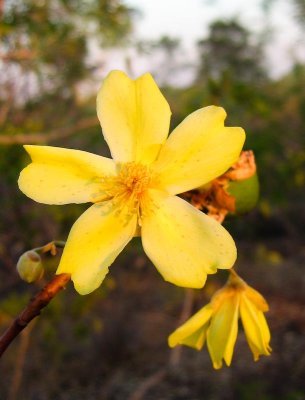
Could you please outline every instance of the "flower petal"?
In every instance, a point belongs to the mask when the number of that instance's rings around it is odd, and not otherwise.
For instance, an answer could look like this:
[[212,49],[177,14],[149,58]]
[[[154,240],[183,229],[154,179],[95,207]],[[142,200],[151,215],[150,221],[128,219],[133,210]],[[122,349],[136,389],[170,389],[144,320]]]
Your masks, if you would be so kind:
[[136,215],[132,215],[128,214],[128,210],[118,210],[118,208],[113,206],[112,202],[106,202],[91,206],[76,222],[73,226],[69,235],[58,269],[56,273],[70,273],[76,289],[80,294],[87,294],[99,287],[108,271],[108,268],[134,235],[136,229],[137,219]]
[[208,324],[207,324],[213,312],[213,308],[208,304],[195,314],[186,322],[178,328],[169,336],[168,341],[170,347],[174,347],[180,344],[184,344],[199,350],[202,348],[206,337],[206,331]]
[[266,301],[262,295],[257,291],[251,287],[247,285],[245,290],[246,290],[245,294],[248,299],[256,306],[258,310],[265,312],[269,310],[269,307]]
[[188,116],[172,133],[162,148],[154,167],[161,175],[161,184],[170,194],[176,194],[199,187],[217,177],[226,171],[238,158],[242,148],[245,138],[245,134],[242,128],[232,127],[224,127],[224,121],[226,114],[222,108],[213,106],[209,106],[198,110]]
[[39,203],[52,204],[83,203],[93,201],[94,197],[100,192],[100,184],[98,178],[115,173],[115,163],[110,159],[83,151],[47,146],[40,146],[26,145],[25,148],[32,160],[32,163],[22,170],[18,182],[20,190],[26,195]]
[[156,157],[160,149],[161,144],[166,140],[168,134],[171,112],[168,104],[150,74],[145,74],[135,80],[130,79],[126,74],[120,71],[112,71],[106,78],[97,96],[97,112],[103,131],[104,136],[110,148],[113,158],[118,162],[129,162],[134,161],[146,163],[152,162]]
[[215,369],[220,369],[222,366],[222,360],[223,358],[228,366],[231,364],[233,353],[238,331],[238,309],[240,296],[232,294],[233,295],[226,297],[212,318],[207,333],[207,343],[209,352]]
[[253,354],[255,362],[259,357],[261,355],[270,355],[270,348],[269,344],[270,338],[270,332],[263,313],[244,294],[241,299],[240,310],[241,318],[249,346]]
[[262,334],[264,343],[266,343],[266,345],[267,351],[271,353],[272,349],[269,343],[270,343],[271,337],[270,331],[265,317],[263,312],[259,312],[258,314],[258,318],[260,327]]
[[185,338],[181,343],[182,344],[193,348],[197,350],[201,350],[206,340],[206,335],[208,326],[207,322],[205,325],[196,331],[191,335]]
[[148,211],[144,213],[142,221],[142,239],[144,250],[166,281],[185,287],[201,288],[205,284],[207,274],[215,273],[218,268],[228,269],[233,265],[236,258],[236,249],[233,239],[225,229],[217,222],[178,197],[165,197],[154,191],[150,192],[154,206]]

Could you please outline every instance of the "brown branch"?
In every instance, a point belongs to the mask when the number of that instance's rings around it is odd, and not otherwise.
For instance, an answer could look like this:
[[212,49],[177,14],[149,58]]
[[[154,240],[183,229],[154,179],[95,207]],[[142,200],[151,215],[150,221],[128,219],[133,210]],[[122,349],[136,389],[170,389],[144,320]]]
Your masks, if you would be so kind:
[[6,135],[4,131],[0,137],[0,145],[25,144],[35,144],[44,143],[68,137],[79,131],[93,127],[98,125],[98,121],[96,117],[88,117],[78,122],[72,126],[64,127],[51,131],[45,134],[41,133],[31,133],[11,135]]
[[26,308],[16,317],[12,323],[0,338],[0,358],[7,348],[23,329],[36,317],[40,315],[42,309],[47,306],[52,299],[56,296],[59,291],[61,291],[70,280],[71,277],[70,274],[61,274],[55,276],[37,295],[32,298]]
[[158,371],[150,376],[146,379],[143,382],[136,390],[136,391],[132,393],[128,400],[142,400],[146,394],[151,388],[155,386],[165,378],[167,373],[167,368],[163,368]]
[[8,400],[14,400],[18,399],[18,394],[22,380],[22,379],[26,357],[30,342],[30,336],[33,329],[35,325],[36,320],[34,320],[29,327],[25,330],[21,332],[20,343],[16,360],[15,368],[8,394]]
[[[0,59],[5,62],[11,61],[14,62],[18,62],[28,60],[30,60],[36,57],[36,56],[35,52],[31,51],[30,49],[22,48],[20,49],[16,49],[3,54],[0,53]],[[0,8],[1,6],[1,0],[0,1]]]
[[10,109],[10,105],[11,103],[10,101],[6,101],[6,103],[2,105],[2,107],[0,109],[0,126],[4,124],[6,122],[8,114]]
[[[185,289],[185,295],[179,320],[178,326],[182,325],[185,322],[190,318],[192,311],[194,303],[194,290],[189,288],[190,289]],[[182,346],[176,346],[175,348],[171,350],[170,355],[169,361],[169,365],[171,368],[175,368],[179,365],[181,357],[182,350]]]
[[0,0],[0,19],[2,19],[4,12],[4,0]]
[[[179,365],[181,357],[182,350],[182,346],[178,346],[173,349],[171,349],[168,364],[143,380],[143,381],[129,397],[128,400],[140,400],[144,399],[148,391],[164,380],[168,374],[171,369],[175,369]],[[185,289],[185,294],[181,312],[178,324],[179,327],[182,324],[190,317],[194,303],[194,289]]]

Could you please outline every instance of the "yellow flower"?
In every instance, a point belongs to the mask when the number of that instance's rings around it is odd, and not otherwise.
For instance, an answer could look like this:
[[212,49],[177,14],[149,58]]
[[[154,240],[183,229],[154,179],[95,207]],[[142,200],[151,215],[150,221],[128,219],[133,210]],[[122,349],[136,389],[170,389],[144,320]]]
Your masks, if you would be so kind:
[[245,137],[243,128],[224,127],[225,112],[222,108],[213,106],[202,108],[189,115],[172,133],[167,140],[171,112],[169,106],[149,73],[131,81],[123,72],[113,71],[106,78],[97,96],[97,114],[114,160],[82,151],[45,146],[24,146],[33,161],[20,174],[19,187],[29,197],[44,204],[94,203],[76,222],[69,235],[57,273],[70,273],[76,289],[81,294],[90,293],[100,285],[108,271],[109,266],[132,238],[140,231],[145,252],[166,280],[180,286],[199,288],[204,285],[207,274],[215,273],[217,268],[231,268],[236,258],[236,249],[233,240],[226,230],[218,223],[175,195],[200,186],[222,174],[238,159]]
[[270,332],[265,318],[263,313],[268,311],[268,305],[263,297],[255,290],[249,286],[240,278],[236,275],[232,274],[224,288],[215,293],[209,304],[204,307],[169,336],[169,346],[174,347],[179,344],[183,344],[194,348],[200,350],[206,341],[214,369],[220,369],[222,366],[222,360],[226,361],[227,366],[230,366],[238,331],[238,319],[240,315],[249,346],[256,362],[260,355],[270,355],[271,349],[269,345],[270,339]]

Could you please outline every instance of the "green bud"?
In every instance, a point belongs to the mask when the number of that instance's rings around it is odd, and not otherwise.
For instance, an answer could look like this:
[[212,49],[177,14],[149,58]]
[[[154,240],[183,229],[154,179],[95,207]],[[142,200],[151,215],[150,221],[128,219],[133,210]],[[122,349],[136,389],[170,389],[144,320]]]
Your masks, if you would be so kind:
[[235,197],[235,210],[234,214],[242,214],[250,211],[256,206],[259,196],[259,183],[257,174],[254,175],[247,179],[236,181],[231,181],[227,189],[227,191],[230,195]]
[[39,280],[43,277],[44,269],[42,264],[40,255],[36,251],[30,250],[21,255],[19,259],[16,267],[19,274],[20,278],[28,283],[31,283]]

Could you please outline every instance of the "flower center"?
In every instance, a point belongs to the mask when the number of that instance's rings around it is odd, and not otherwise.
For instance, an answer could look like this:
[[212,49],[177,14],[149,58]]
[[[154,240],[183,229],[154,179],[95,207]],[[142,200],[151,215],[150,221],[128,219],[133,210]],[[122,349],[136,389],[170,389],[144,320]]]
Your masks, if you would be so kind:
[[152,185],[152,174],[148,166],[133,162],[126,163],[122,163],[117,165],[118,174],[115,176],[102,178],[101,189],[104,195],[99,201],[108,200],[112,200],[116,203],[122,206],[126,206],[133,211],[139,212],[143,205],[147,189]]
[[148,167],[144,165],[133,162],[121,164],[119,171],[118,178],[117,176],[118,186],[125,192],[128,197],[132,197],[136,200],[140,201],[141,198],[145,192],[151,182],[151,175]]

